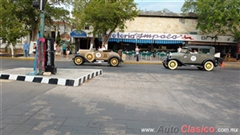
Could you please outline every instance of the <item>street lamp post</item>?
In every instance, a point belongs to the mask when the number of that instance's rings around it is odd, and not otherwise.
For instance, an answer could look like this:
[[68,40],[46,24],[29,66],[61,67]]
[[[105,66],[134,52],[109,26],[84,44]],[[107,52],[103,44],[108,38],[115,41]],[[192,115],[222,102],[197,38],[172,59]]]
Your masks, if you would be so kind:
[[[40,69],[39,67],[39,73],[37,74],[42,75],[43,73],[42,69],[43,61],[43,55],[44,57],[43,52],[44,54],[43,49],[44,43],[42,42],[40,42],[40,54],[38,56],[40,57],[38,59],[40,60],[39,65]],[[40,16],[40,38],[43,38],[44,36],[43,37],[44,33],[43,35],[44,31],[45,30],[41,30],[44,29],[44,23],[41,21],[44,21],[44,13],[41,13]]]
[[[45,16],[44,13],[44,0],[40,0],[40,38],[43,38],[44,36],[44,26],[45,28],[44,24],[45,26],[44,21]],[[43,61],[43,55],[44,57],[43,52],[44,54],[43,50],[44,44],[43,42],[40,42],[40,54],[37,56],[39,56],[38,59],[40,60],[39,65],[39,73],[37,74],[42,75],[43,73],[42,69]]]
[[[40,9],[40,25],[39,29],[40,27],[39,31],[40,30],[39,38],[43,38],[44,36],[44,16],[45,18],[44,11],[44,0],[33,0],[32,2],[32,6],[37,9]],[[41,75],[43,74],[43,70],[42,72],[43,66],[42,68],[43,64],[43,58],[44,54],[43,56],[44,50],[43,52],[44,43],[42,42],[40,42],[40,48],[38,47],[39,48],[39,52],[37,60],[38,58],[39,62],[39,70],[38,74]]]
[[137,32],[136,34],[136,38],[135,49],[137,46]]

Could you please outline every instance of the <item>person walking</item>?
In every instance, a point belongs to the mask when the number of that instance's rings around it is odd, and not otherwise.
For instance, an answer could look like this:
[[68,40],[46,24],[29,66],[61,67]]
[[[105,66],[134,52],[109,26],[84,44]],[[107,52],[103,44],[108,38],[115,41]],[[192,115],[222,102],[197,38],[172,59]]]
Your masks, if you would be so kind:
[[30,56],[29,51],[30,44],[26,41],[25,40],[24,49],[24,55],[25,57],[29,57]]
[[71,46],[67,45],[66,49],[66,53],[67,57],[66,55],[67,59],[69,59],[70,50],[70,47]]
[[54,52],[56,52],[56,49],[58,44],[55,42],[54,43]]
[[178,51],[179,53],[183,50],[182,49],[179,45]]
[[67,46],[66,41],[65,41],[62,46],[63,55],[66,56],[66,50]]
[[56,51],[55,56],[56,54],[56,59],[59,59],[61,54],[61,49],[59,45],[56,46]]
[[136,61],[139,61],[139,52],[140,50],[137,45],[135,50],[136,54]]
[[33,50],[34,58],[36,56],[36,52],[37,46],[36,48],[36,43],[34,43],[33,46]]

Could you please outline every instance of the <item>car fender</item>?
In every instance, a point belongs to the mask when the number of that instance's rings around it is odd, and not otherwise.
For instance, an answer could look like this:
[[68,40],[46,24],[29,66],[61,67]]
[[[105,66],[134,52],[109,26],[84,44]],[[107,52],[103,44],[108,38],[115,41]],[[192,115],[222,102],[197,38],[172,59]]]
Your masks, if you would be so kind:
[[214,66],[221,66],[223,62],[223,58],[221,58],[215,57],[215,63],[216,65]]
[[109,57],[107,61],[108,61],[109,64],[112,57],[113,58],[118,58],[120,63],[122,61],[121,58],[120,58],[117,56],[113,55]]
[[170,60],[174,60],[177,61],[179,66],[182,65],[183,65],[185,64],[180,61],[180,60],[173,58],[169,58],[166,63],[167,65]]
[[75,57],[80,57],[78,56],[83,57],[81,58],[85,61],[83,62],[88,62],[88,60],[83,56],[79,54],[77,54],[77,56],[76,54],[72,60],[74,60]]
[[209,59],[205,59],[202,63],[203,66],[205,62],[209,61],[213,62],[214,66],[216,66],[215,62],[213,61],[215,60]]

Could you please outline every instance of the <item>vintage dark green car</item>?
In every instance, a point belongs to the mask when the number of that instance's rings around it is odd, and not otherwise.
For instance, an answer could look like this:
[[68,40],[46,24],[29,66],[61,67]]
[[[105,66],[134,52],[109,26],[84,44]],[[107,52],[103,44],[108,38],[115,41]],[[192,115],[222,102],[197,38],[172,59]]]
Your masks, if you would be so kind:
[[215,55],[215,48],[210,46],[186,46],[182,48],[181,52],[173,53],[169,53],[163,62],[163,66],[168,69],[174,70],[175,69],[178,67],[185,66],[195,66],[199,69],[202,70],[211,71],[216,67],[222,64],[223,60],[224,59],[220,58],[220,53],[216,53]]

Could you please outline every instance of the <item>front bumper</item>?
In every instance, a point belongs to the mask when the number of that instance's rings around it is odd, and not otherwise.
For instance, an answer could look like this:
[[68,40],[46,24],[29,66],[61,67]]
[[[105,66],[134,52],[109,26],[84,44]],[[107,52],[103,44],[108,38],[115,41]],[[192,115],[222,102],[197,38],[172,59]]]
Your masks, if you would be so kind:
[[215,63],[214,61],[215,67],[220,66],[222,66],[223,60],[223,58],[215,58]]
[[165,64],[169,63],[168,62],[168,59],[166,59],[168,58],[164,59],[162,63]]

